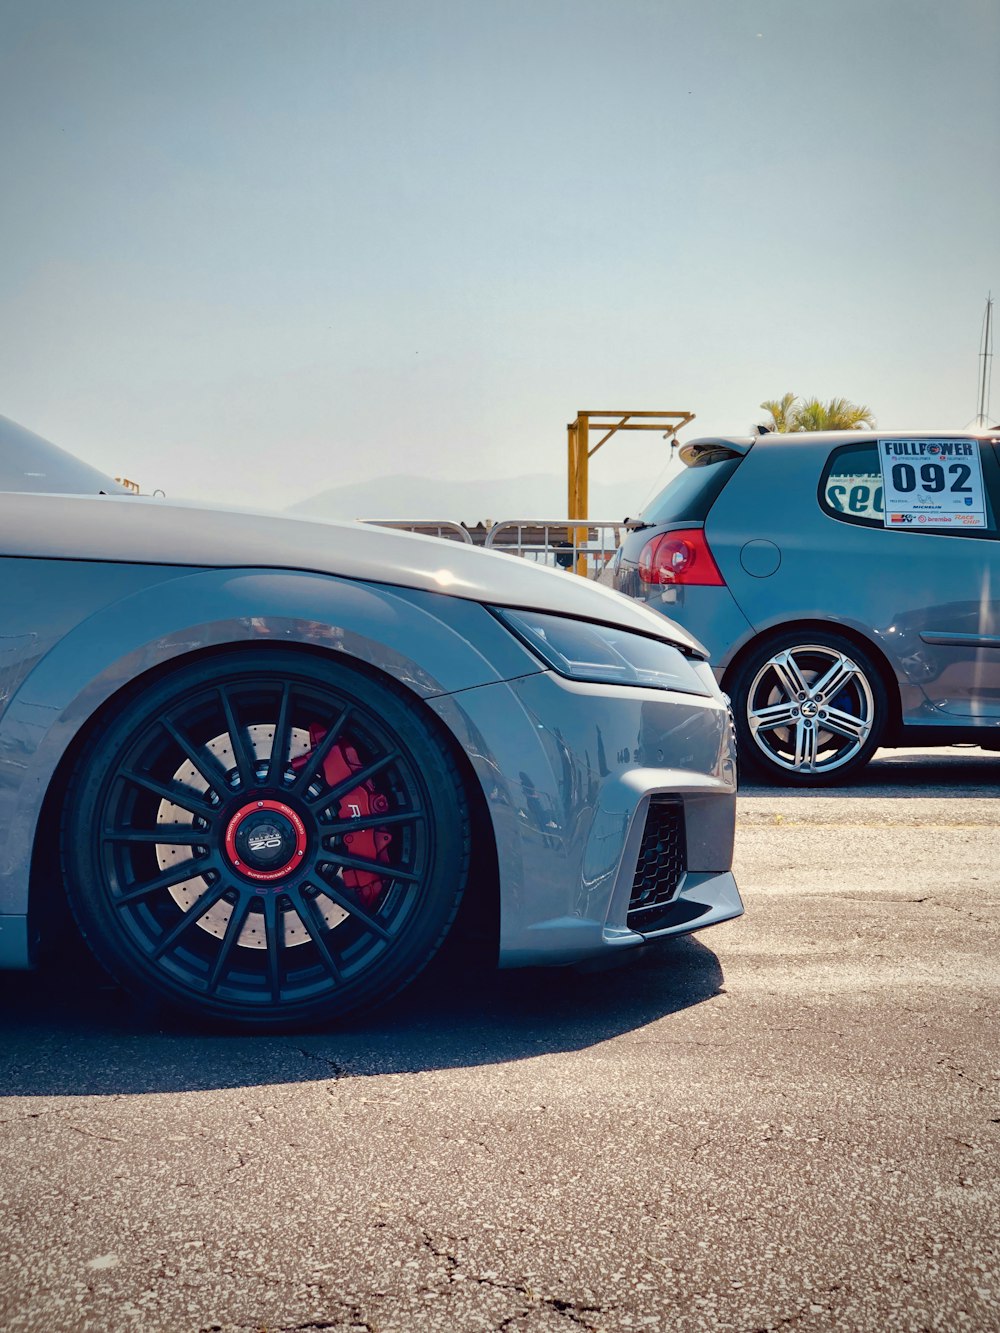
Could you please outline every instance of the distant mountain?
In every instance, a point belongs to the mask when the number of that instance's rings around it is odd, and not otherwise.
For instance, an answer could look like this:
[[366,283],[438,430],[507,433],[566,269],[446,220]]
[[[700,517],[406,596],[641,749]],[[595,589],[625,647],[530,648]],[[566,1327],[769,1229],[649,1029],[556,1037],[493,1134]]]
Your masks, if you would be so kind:
[[[517,477],[496,479],[438,480],[417,476],[397,475],[331,488],[289,507],[289,512],[310,517],[336,519],[445,519],[473,525],[511,519],[556,519],[566,517],[566,480],[556,474],[534,474]],[[604,483],[591,481],[589,511],[590,517],[618,521],[637,514],[659,479],[651,479],[650,483],[627,481]]]

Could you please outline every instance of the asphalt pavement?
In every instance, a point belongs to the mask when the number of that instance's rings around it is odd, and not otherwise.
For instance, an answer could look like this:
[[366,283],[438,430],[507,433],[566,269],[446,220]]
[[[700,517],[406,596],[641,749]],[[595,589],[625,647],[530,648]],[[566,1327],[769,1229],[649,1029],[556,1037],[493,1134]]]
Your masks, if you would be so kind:
[[1000,1330],[1000,1003],[1000,871],[996,847],[1000,756],[959,749],[927,753],[883,752],[850,789],[810,794],[749,787],[740,795],[736,874],[748,908],[743,919],[647,951],[616,971],[511,973],[471,977],[439,970],[385,1011],[344,1031],[255,1039],[157,1027],[89,967],[5,977],[0,986],[0,1328],[14,1330],[422,1331],[943,1329]]

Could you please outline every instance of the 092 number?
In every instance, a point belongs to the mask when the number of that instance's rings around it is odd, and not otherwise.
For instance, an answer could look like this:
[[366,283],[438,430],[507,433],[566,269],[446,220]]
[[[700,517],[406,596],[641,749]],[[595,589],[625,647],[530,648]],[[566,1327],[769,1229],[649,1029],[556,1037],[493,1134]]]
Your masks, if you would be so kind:
[[[971,474],[971,467],[962,463],[953,463],[948,466],[947,473],[954,478],[948,488],[945,466],[937,463],[924,463],[919,466],[919,480],[922,489],[929,493],[940,493],[947,488],[953,493],[971,493],[972,488],[966,484]],[[918,476],[916,467],[911,463],[900,462],[893,464],[891,471],[893,486],[899,494],[911,493],[916,489]]]

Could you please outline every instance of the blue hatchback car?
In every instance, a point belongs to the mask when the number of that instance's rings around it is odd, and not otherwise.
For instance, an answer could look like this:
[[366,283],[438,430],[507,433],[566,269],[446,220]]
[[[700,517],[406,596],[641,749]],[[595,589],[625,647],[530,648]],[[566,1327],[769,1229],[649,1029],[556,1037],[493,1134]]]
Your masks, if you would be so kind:
[[942,745],[965,741],[1000,750],[1000,434],[881,434],[865,431],[700,439],[679,450],[683,469],[631,524],[614,566],[615,587],[669,616],[706,645],[717,677],[732,700],[742,772],[791,785],[835,784],[863,766],[878,746]]

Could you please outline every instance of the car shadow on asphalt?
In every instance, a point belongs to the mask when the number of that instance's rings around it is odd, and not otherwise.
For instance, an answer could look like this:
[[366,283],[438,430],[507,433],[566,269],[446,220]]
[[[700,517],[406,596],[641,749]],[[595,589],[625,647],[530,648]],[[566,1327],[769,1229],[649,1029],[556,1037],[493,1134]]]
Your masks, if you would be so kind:
[[229,1088],[491,1065],[559,1052],[581,1051],[709,1000],[723,989],[723,971],[715,954],[693,937],[671,938],[635,952],[618,966],[603,970],[537,969],[506,972],[459,965],[453,959],[432,967],[411,988],[375,1013],[336,1028],[278,1035],[226,1034],[166,1023],[149,1014],[85,960],[70,973],[51,966],[36,973],[9,973],[0,980],[0,1094],[7,1096],[125,1095]]

